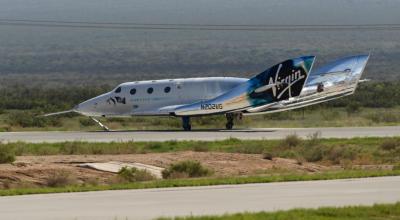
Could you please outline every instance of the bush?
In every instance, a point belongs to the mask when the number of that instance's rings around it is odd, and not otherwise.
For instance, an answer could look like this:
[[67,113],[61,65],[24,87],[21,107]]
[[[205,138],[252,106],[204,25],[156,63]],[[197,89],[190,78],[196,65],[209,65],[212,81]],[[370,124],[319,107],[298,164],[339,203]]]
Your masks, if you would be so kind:
[[30,127],[42,127],[55,126],[53,127],[61,126],[61,122],[60,118],[55,116],[53,117],[42,117],[32,113],[32,112],[23,111],[21,112],[16,112],[10,113],[7,120],[8,122],[11,126]]
[[61,153],[69,155],[78,154],[79,152],[79,148],[80,150],[79,143],[80,142],[64,142],[60,148],[60,152],[63,152]]
[[334,146],[336,147],[332,147],[327,154],[327,159],[331,161],[335,164],[341,164],[339,163],[343,160],[353,161],[356,157],[356,150],[355,152],[354,148],[349,147],[346,147]]
[[393,170],[400,170],[400,163],[397,164],[393,166]]
[[198,152],[208,152],[209,150],[209,148],[205,145],[196,145],[193,147],[193,151]]
[[385,112],[381,113],[372,113],[365,116],[368,119],[374,122],[375,123],[396,123],[400,121],[400,116],[399,118],[398,114],[389,112]]
[[310,146],[315,146],[321,143],[321,133],[322,132],[318,131],[313,133],[309,135],[308,136],[307,145]]
[[188,160],[186,161],[182,161],[175,164],[170,165],[167,169],[165,169],[162,173],[163,178],[177,178],[190,177],[188,178],[207,176],[211,174],[213,172],[207,168],[203,167],[200,163],[201,162]]
[[360,103],[356,102],[353,102],[349,103],[346,107],[346,111],[348,115],[350,115],[360,112],[361,107]]
[[118,173],[118,176],[122,181],[127,182],[149,181],[157,178],[147,170],[140,170],[136,168],[132,167],[132,168],[127,167],[123,167]]
[[322,160],[324,156],[324,153],[321,147],[317,146],[313,146],[315,147],[309,147],[304,154],[304,159],[309,162],[317,162]]
[[65,170],[60,170],[62,171],[56,171],[51,174],[47,179],[46,181],[46,185],[50,187],[64,187],[70,185],[72,185],[76,183],[76,179],[70,172]]
[[0,164],[3,163],[11,163],[15,161],[15,153],[14,149],[9,146],[6,146],[2,144],[0,144]]
[[266,152],[266,151],[262,153],[262,158],[266,160],[272,160],[274,156],[273,155],[271,152]]
[[297,134],[293,134],[286,136],[286,138],[282,141],[281,145],[285,147],[289,147],[290,148],[298,146],[301,144],[302,140]]
[[80,125],[84,127],[94,126],[95,124],[95,122],[90,118],[86,118],[87,117],[83,118],[80,118],[79,121]]
[[399,145],[400,147],[400,141],[396,139],[392,138],[391,139],[387,139],[383,141],[380,145],[380,148],[387,151],[393,150],[397,148]]

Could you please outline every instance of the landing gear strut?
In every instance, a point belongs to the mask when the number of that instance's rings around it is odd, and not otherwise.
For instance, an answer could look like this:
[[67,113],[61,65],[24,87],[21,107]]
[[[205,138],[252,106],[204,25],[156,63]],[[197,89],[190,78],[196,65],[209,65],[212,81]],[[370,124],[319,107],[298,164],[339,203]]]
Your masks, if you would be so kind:
[[234,125],[234,114],[230,113],[227,113],[226,116],[227,121],[226,125],[226,129],[228,130],[232,130],[232,129]]
[[182,116],[182,121],[183,129],[186,131],[191,131],[190,117],[186,116],[184,116],[183,118]]
[[104,129],[104,131],[110,131],[110,129],[105,125],[100,122],[100,121],[93,117],[90,117],[93,121],[97,123],[98,125]]

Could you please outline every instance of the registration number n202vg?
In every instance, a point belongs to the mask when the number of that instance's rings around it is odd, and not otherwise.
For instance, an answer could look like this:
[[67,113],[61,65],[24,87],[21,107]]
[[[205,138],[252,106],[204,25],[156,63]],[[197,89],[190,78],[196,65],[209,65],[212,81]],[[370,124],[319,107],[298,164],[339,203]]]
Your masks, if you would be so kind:
[[201,104],[201,109],[204,110],[208,110],[219,109],[223,109],[223,105],[221,104]]

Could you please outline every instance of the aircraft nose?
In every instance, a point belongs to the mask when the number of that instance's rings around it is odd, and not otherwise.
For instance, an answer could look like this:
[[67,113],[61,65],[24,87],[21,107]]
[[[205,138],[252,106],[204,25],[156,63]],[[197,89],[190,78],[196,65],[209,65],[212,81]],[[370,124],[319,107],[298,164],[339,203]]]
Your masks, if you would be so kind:
[[104,115],[104,103],[106,102],[106,98],[107,98],[106,94],[102,94],[104,95],[101,95],[85,101],[75,106],[74,109],[75,111],[84,115],[91,116],[97,116]]
[[80,104],[78,104],[74,106],[73,109],[73,110],[78,111],[79,111],[80,107]]
[[92,115],[95,113],[97,103],[96,100],[92,99],[85,101],[75,106],[74,109],[75,111],[85,115],[91,116]]

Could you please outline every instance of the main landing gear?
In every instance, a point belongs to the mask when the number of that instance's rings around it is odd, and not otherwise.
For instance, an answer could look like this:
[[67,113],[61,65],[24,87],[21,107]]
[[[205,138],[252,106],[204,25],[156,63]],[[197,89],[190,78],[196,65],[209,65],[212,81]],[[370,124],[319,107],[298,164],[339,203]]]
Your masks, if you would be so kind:
[[232,130],[234,125],[234,114],[230,113],[228,113],[225,115],[227,120],[226,127],[227,130]]
[[191,117],[186,116],[182,117],[182,123],[184,131],[191,131],[191,127],[190,118]]
[[[234,119],[237,118],[240,120],[242,119],[242,114],[241,114],[228,113],[225,115],[227,120],[226,127],[227,130],[232,130],[234,125]],[[182,118],[182,126],[185,132],[186,131],[191,131],[191,127],[190,118],[189,116],[185,116],[183,117]]]
[[234,125],[234,120],[236,116],[240,121],[242,118],[242,114],[227,113],[226,116],[225,114],[227,120],[226,127],[227,130],[232,130]]

